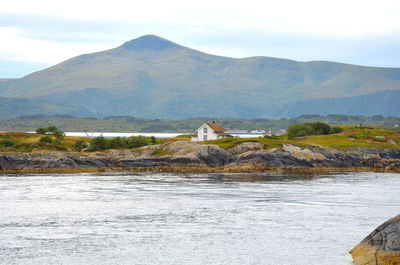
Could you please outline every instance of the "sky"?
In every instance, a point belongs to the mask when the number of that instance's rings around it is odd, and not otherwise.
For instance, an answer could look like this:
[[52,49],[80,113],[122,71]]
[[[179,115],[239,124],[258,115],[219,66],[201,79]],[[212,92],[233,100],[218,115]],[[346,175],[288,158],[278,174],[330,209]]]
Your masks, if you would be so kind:
[[240,0],[209,0],[195,1],[167,0],[128,1],[118,0],[109,1],[95,0],[14,0],[3,2],[0,6],[0,78],[18,78],[61,62],[77,55],[105,50],[119,46],[125,42],[143,35],[152,34],[207,53],[238,58],[257,56],[266,56],[290,59],[298,61],[326,60],[353,64],[384,67],[400,67],[400,0],[278,0]]

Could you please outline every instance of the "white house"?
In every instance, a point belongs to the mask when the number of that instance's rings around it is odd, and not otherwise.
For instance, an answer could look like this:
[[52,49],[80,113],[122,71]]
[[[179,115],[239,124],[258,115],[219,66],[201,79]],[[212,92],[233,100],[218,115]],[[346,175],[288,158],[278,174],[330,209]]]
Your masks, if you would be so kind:
[[229,136],[229,135],[224,132],[228,130],[222,126],[214,121],[212,122],[204,123],[200,128],[196,130],[197,136],[198,137],[192,137],[191,140],[196,142],[200,141],[215,140],[225,138]]

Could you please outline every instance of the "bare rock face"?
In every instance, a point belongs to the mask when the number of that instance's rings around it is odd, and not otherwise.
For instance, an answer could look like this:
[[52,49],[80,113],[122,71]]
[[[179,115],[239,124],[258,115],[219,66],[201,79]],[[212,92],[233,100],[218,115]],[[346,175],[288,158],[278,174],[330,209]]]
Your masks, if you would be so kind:
[[353,259],[353,263],[356,265],[391,265],[400,264],[400,214],[384,223],[377,228],[350,251],[352,255]]
[[248,142],[242,143],[230,149],[226,150],[215,145],[206,145],[183,141],[175,141],[161,144],[145,146],[137,149],[127,150],[109,150],[101,152],[85,153],[46,152],[20,153],[0,153],[0,171],[6,172],[54,169],[70,169],[115,170],[119,169],[128,170],[133,170],[142,168],[160,170],[164,168],[194,170],[201,169],[220,170],[228,172],[260,172],[273,169],[282,168],[293,169],[297,168],[301,170],[310,168],[367,168],[380,171],[395,172],[400,171],[400,149],[393,149],[355,148],[348,150],[340,150],[318,146],[310,146],[303,148],[291,144],[284,145],[282,149],[278,148],[266,150],[261,142]]
[[242,143],[228,150],[229,153],[233,155],[237,155],[242,154],[249,151],[258,151],[263,149],[264,148],[264,144],[257,142],[244,142],[246,143]]
[[296,158],[296,159],[309,161],[309,162],[313,160],[322,160],[327,159],[320,153],[318,153],[314,152],[307,148],[303,149],[302,149],[299,147],[292,145],[288,144],[284,144],[286,145],[283,145],[283,149],[288,152],[294,157]]

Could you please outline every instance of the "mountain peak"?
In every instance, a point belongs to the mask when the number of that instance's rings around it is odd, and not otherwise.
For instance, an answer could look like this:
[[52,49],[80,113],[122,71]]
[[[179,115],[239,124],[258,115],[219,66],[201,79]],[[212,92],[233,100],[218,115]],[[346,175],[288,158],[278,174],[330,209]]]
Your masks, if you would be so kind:
[[179,45],[155,35],[145,35],[140,37],[124,43],[122,46],[126,49],[131,50],[138,50],[142,49],[153,50],[163,50],[171,48],[183,48],[183,47]]

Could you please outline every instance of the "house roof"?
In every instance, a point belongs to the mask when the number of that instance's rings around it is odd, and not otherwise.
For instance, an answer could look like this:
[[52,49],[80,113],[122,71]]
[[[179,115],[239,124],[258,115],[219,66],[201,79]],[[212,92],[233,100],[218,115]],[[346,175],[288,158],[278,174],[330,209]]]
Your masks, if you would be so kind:
[[221,125],[217,123],[213,122],[207,122],[206,124],[212,129],[213,129],[215,133],[219,132],[222,133],[228,129],[225,128]]

